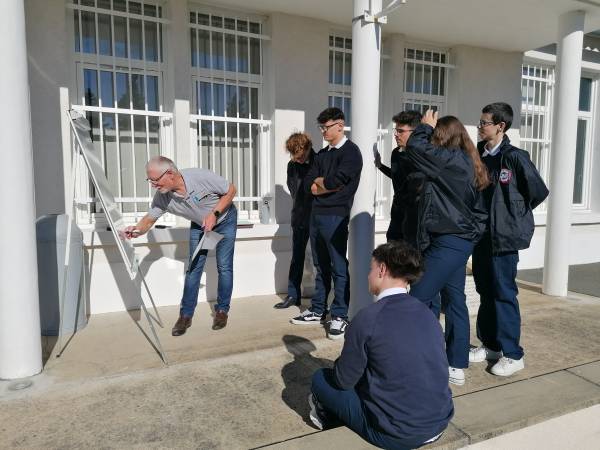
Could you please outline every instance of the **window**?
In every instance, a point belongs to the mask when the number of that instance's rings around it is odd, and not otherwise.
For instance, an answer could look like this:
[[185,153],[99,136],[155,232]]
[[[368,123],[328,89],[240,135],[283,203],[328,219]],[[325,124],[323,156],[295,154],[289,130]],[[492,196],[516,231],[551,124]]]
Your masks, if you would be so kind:
[[[520,131],[522,148],[529,152],[532,161],[544,179],[548,180],[550,145],[551,144],[553,91],[555,72],[553,67],[541,65],[525,64],[522,67],[521,92],[522,96],[521,111],[521,126]],[[539,207],[545,210],[545,203]]]
[[403,101],[405,110],[416,110],[422,112],[428,109],[438,110],[444,112],[446,103],[447,81],[447,71],[449,67],[447,53],[439,50],[413,47],[406,47],[404,54],[404,86]]
[[[552,112],[555,71],[554,67],[538,64],[523,64],[521,86],[522,96],[521,119],[521,146],[530,153],[531,159],[544,179],[548,184],[550,154],[552,135]],[[590,156],[591,150],[595,92],[594,91],[595,80],[588,76],[583,76],[580,80],[580,91],[576,141],[575,171],[573,195],[573,207],[585,209],[589,207]],[[543,211],[546,207],[545,203],[540,206]]]
[[192,137],[195,147],[194,156],[197,166],[212,170],[226,178],[236,185],[238,190],[237,204],[240,210],[240,219],[258,220],[258,203],[270,188],[268,162],[269,122],[262,120],[261,105],[263,83],[262,52],[262,23],[260,18],[235,16],[199,9],[190,12],[190,24],[192,83],[193,92]]
[[594,80],[590,77],[585,76],[581,78],[580,84],[579,107],[577,128],[575,170],[574,179],[573,204],[578,207],[585,208],[589,207],[589,175],[592,134],[594,87]]
[[352,56],[352,39],[350,38],[333,34],[329,36],[329,76],[328,105],[338,107],[344,112],[346,125],[351,127],[351,78]]
[[[171,115],[163,112],[162,104],[163,64],[163,27],[162,8],[158,3],[121,0],[76,0],[72,3],[75,63],[78,103],[72,107],[85,113],[92,127],[92,139],[102,155],[105,174],[125,218],[134,221],[138,219],[147,212],[152,193],[149,185],[145,179],[145,164],[149,158],[161,154],[168,156],[171,127]],[[94,199],[93,187],[89,186],[77,195],[81,197],[92,197],[87,203],[86,220],[93,222],[98,213],[102,213],[100,203]]]

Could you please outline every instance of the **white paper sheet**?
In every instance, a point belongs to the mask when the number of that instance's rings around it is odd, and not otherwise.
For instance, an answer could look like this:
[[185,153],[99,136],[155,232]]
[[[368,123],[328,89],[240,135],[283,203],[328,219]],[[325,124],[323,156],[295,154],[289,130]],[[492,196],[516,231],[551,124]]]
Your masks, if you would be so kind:
[[205,232],[203,236],[195,250],[193,255],[192,260],[196,258],[197,254],[202,250],[211,250],[215,249],[218,243],[224,236],[214,231],[208,231],[210,232]]

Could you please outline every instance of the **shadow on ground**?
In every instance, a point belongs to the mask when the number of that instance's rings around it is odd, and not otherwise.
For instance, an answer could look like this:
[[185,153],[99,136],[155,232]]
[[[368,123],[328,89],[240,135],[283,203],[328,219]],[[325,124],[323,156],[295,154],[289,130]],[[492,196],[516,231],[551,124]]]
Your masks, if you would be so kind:
[[281,394],[282,399],[286,405],[300,416],[310,426],[308,399],[312,377],[315,371],[320,368],[333,366],[333,361],[326,359],[314,357],[311,353],[317,350],[315,346],[310,340],[303,337],[292,335],[283,335],[282,340],[288,352],[295,358],[290,362],[284,365],[281,371],[281,375],[285,386]]

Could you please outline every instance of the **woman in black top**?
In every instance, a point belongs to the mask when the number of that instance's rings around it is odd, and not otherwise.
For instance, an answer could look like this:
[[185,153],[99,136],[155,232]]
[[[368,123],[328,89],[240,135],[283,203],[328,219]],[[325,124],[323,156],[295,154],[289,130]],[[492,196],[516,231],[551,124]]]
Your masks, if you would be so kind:
[[444,304],[446,349],[449,364],[450,383],[464,384],[464,368],[468,367],[469,339],[469,320],[464,291],[467,261],[484,230],[487,217],[480,192],[489,184],[488,174],[476,148],[461,122],[456,117],[446,116],[437,121],[437,113],[428,110],[418,127],[414,130],[407,144],[406,155],[415,168],[426,176],[426,181],[420,196],[418,208],[418,235],[419,247],[425,257],[425,273],[419,282],[411,286],[411,295],[426,303],[438,317],[442,305]]

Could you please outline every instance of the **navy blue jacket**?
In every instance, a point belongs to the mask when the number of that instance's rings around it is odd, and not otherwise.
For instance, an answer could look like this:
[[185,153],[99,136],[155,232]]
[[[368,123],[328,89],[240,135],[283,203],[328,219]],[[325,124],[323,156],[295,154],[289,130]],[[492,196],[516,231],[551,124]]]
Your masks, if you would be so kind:
[[310,218],[313,196],[303,188],[306,177],[316,157],[316,153],[311,149],[307,160],[303,164],[289,160],[287,167],[287,185],[293,200],[293,205],[291,213],[291,227],[309,227]]
[[[499,173],[490,173],[491,178],[494,182],[486,188],[488,196],[491,200],[489,206],[489,229],[492,245],[492,252],[497,253],[522,250],[529,247],[534,231],[534,220],[532,211],[548,197],[549,191],[526,151],[512,146],[508,137],[505,135],[499,150],[500,156]],[[478,147],[479,153],[483,154],[485,142],[479,142]]]
[[391,179],[394,193],[390,214],[390,227],[395,227],[399,228],[393,231],[404,240],[416,246],[418,245],[417,235],[418,225],[418,204],[421,192],[424,185],[425,177],[422,173],[415,170],[404,151],[397,147],[392,152],[391,156],[390,167],[383,164],[380,165],[379,170]]
[[449,234],[475,242],[479,240],[485,230],[487,218],[483,197],[474,184],[474,168],[472,160],[461,148],[437,148],[430,142],[434,129],[427,124],[419,124],[408,139],[406,154],[416,170],[422,172],[427,178],[419,199],[418,218],[418,231],[419,249],[423,250],[428,247],[432,235]]
[[439,434],[447,427],[454,411],[451,393],[448,384],[448,365],[443,334],[440,324],[425,304],[407,294],[398,294],[385,297],[359,311],[346,330],[344,344],[341,355],[336,361],[334,367],[335,381],[340,389],[349,390],[354,388],[377,427],[389,435],[412,441],[423,442]]
[[314,196],[313,209],[314,214],[335,215],[344,217],[349,215],[355,194],[359,184],[362,167],[362,156],[357,145],[348,139],[340,148],[334,148],[329,151],[327,146],[318,153],[312,166],[306,177],[305,190],[310,193],[310,188],[315,178],[324,177],[324,185],[327,190],[341,189],[335,192]]

